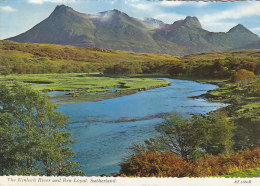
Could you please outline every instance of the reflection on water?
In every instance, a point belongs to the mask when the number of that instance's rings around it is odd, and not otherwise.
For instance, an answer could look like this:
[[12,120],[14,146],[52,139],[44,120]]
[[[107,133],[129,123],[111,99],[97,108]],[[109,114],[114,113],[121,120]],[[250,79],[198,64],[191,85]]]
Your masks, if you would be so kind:
[[105,174],[119,171],[119,164],[123,157],[127,155],[127,149],[133,141],[140,142],[147,138],[152,137],[155,133],[154,126],[162,121],[162,118],[171,112],[176,111],[182,114],[197,113],[206,113],[218,109],[226,104],[209,102],[204,99],[193,99],[189,97],[202,95],[207,91],[217,88],[217,86],[208,84],[202,84],[192,81],[182,80],[164,79],[171,82],[171,86],[153,89],[136,93],[136,94],[95,102],[78,103],[72,104],[59,105],[59,110],[65,114],[70,116],[72,136],[79,141],[71,147],[76,153],[76,160],[80,161],[82,165],[82,170],[86,172],[88,176]]

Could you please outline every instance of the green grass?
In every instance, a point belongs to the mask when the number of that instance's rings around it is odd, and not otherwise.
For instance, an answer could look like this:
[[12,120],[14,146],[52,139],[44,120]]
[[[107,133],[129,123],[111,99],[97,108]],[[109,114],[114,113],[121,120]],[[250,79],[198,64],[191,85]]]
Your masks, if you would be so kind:
[[228,175],[224,175],[218,176],[217,177],[234,178],[244,178],[255,177],[260,176],[260,168],[255,168],[257,169],[250,169],[246,170],[233,173]]
[[[259,119],[260,111],[260,97],[259,92],[260,94],[259,84],[260,80],[260,76],[256,76],[256,77],[250,80],[242,82],[236,83],[232,83],[228,81],[215,81],[215,83],[220,87],[211,91],[207,92],[206,96],[207,98],[211,98],[214,100],[218,100],[223,102],[230,103],[229,110],[232,111],[232,118],[244,118]],[[212,83],[209,80],[208,83]]]
[[260,101],[256,101],[258,102],[252,102],[245,105],[243,105],[241,109],[240,109],[236,111],[240,114],[244,112],[247,112],[253,109],[260,108]]
[[67,73],[63,74],[32,74],[14,75],[0,76],[0,81],[7,81],[14,80],[26,83],[26,84],[30,84],[33,89],[41,91],[78,91],[82,93],[91,93],[104,92],[109,91],[109,88],[117,87],[119,91],[138,90],[136,91],[144,90],[157,87],[165,86],[169,85],[169,82],[162,80],[150,78],[141,78],[119,77],[101,77],[97,74],[75,73]]

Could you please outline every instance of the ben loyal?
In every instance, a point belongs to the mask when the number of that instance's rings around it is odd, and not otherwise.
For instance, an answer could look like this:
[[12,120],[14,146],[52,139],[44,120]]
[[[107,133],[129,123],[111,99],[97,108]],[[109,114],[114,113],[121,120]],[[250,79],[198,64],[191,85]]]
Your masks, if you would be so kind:
[[141,19],[134,18],[116,9],[98,13],[95,15],[80,13],[65,5],[61,5],[56,7],[50,16],[26,32],[14,37],[8,38],[8,40],[19,42],[46,43],[90,47],[94,46],[104,48],[119,50],[123,50],[146,53],[164,53],[174,55],[183,55],[206,52],[215,52],[239,49],[260,49],[260,38],[255,34],[240,24],[232,28],[227,32],[211,32],[203,29],[197,17],[188,16],[183,20],[176,21],[172,24],[166,24],[162,21],[151,18]]

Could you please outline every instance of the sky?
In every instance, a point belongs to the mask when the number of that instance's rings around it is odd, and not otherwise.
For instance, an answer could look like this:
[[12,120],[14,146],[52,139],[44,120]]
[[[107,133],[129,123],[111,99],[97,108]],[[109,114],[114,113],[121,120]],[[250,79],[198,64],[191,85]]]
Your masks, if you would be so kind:
[[150,17],[164,21],[165,23],[172,24],[175,20],[185,19],[186,16],[196,16],[204,29],[214,32],[226,32],[230,29],[238,24],[242,24],[260,37],[260,1],[251,0],[253,1],[221,2],[185,2],[181,1],[137,0],[0,0],[0,39],[5,39],[17,35],[26,31],[48,17],[57,5],[63,4],[71,7],[75,10],[82,13],[91,14],[113,9],[117,9],[128,14],[130,17],[143,18]]

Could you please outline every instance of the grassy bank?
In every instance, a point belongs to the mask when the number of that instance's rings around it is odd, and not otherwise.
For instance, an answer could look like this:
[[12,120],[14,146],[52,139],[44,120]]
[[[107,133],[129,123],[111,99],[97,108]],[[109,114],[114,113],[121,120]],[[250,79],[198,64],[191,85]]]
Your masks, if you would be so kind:
[[256,76],[255,78],[244,81],[233,83],[228,80],[199,80],[199,82],[204,83],[208,83],[215,84],[219,86],[219,88],[209,91],[205,94],[200,96],[212,101],[218,101],[230,104],[226,107],[221,109],[225,111],[228,115],[229,119],[234,122],[236,127],[234,139],[234,150],[236,150],[255,147],[255,146],[259,146],[260,120],[260,76]]
[[32,74],[14,75],[0,76],[0,81],[9,81],[14,80],[30,84],[32,88],[39,91],[48,92],[56,91],[57,92],[64,92],[64,95],[58,94],[53,98],[54,102],[59,104],[64,103],[69,103],[87,101],[96,101],[109,98],[120,96],[154,88],[166,86],[170,85],[170,83],[166,81],[152,78],[134,78],[123,76],[104,76],[97,74],[75,73],[67,73],[63,74]]
[[235,172],[231,174],[227,175],[218,176],[218,177],[233,178],[246,178],[255,177],[259,177],[260,175],[260,168],[255,168],[257,169],[247,169],[249,170]]
[[256,76],[255,78],[248,80],[235,83],[231,83],[230,81],[226,80],[201,80],[200,82],[215,84],[219,86],[219,88],[209,91],[202,96],[210,100],[225,102],[231,104],[224,110],[228,111],[230,118],[233,119],[249,118],[254,121],[260,121],[260,76]]

